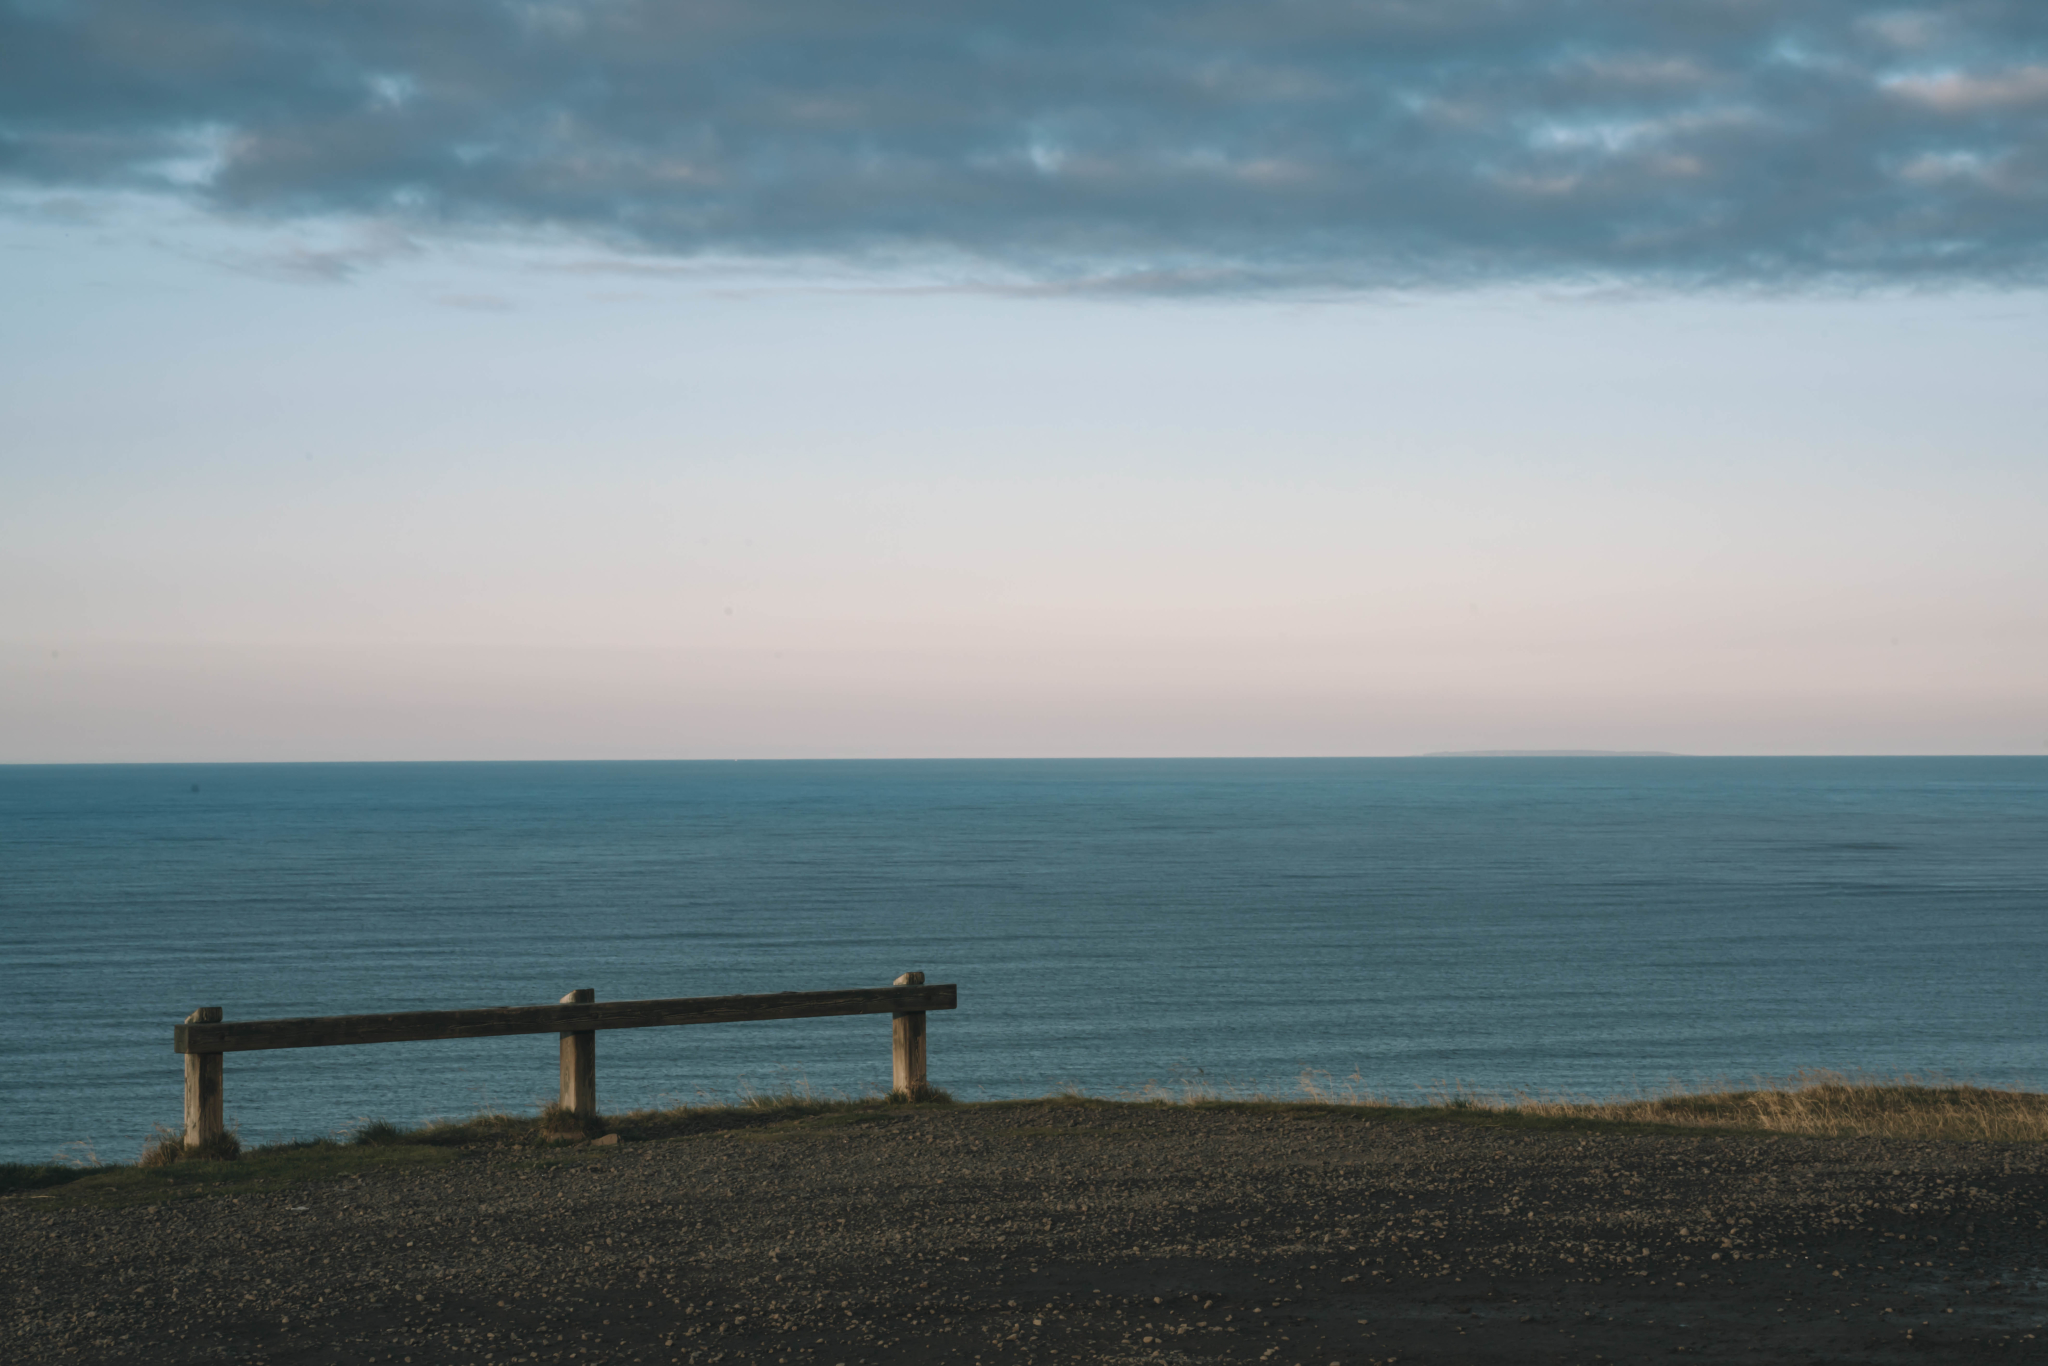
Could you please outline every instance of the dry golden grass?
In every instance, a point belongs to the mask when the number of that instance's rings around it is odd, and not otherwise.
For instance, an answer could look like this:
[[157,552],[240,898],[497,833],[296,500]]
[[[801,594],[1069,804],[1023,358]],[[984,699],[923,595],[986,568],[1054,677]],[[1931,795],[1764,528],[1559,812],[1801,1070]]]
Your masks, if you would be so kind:
[[1636,1097],[1602,1099],[1521,1092],[1490,1092],[1446,1082],[1406,1095],[1375,1090],[1358,1073],[1346,1078],[1305,1071],[1291,1089],[1214,1083],[1199,1075],[1119,1090],[1114,1099],[1151,1104],[1316,1104],[1426,1114],[1447,1112],[1538,1119],[1573,1119],[1726,1130],[1761,1131],[1832,1137],[1883,1137],[1975,1141],[2048,1141],[2048,1093],[1970,1084],[1932,1075],[1883,1076],[1806,1069],[1789,1077],[1758,1079],[1748,1086],[1692,1087],[1677,1085]]
[[[1428,1108],[1506,1112],[1535,1117],[1588,1119],[1697,1128],[1754,1130],[1831,1137],[1884,1137],[1951,1140],[2048,1141],[2048,1094],[1964,1083],[1937,1076],[1880,1076],[1809,1070],[1786,1078],[1760,1079],[1747,1088],[1672,1087],[1643,1097],[1602,1100],[1484,1093],[1447,1085],[1426,1093],[1422,1101]],[[1333,1085],[1328,1077],[1309,1074],[1300,1079],[1302,1097],[1325,1103],[1390,1106],[1400,1102],[1366,1091],[1356,1077]]]
[[1862,1136],[1952,1140],[2048,1141],[2048,1094],[1911,1076],[1880,1078],[1811,1071],[1744,1090],[1677,1091],[1633,1101],[1614,1101],[1585,1107],[1561,1106],[1555,1112],[1669,1125],[1752,1129],[1820,1136]]

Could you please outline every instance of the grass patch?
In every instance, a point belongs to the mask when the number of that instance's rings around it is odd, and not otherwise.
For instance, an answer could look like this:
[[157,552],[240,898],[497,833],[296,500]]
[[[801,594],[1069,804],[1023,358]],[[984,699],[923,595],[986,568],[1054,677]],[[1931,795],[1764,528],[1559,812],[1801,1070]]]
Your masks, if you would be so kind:
[[402,1145],[407,1141],[405,1131],[388,1120],[379,1118],[363,1122],[349,1137],[350,1145],[360,1147],[385,1147]]
[[1689,1130],[1651,1120],[1634,1120],[1595,1115],[1538,1114],[1509,1107],[1493,1109],[1471,1106],[1407,1105],[1317,1101],[1204,1099],[1186,1103],[1188,1108],[1265,1114],[1305,1120],[1358,1121],[1420,1125],[1448,1125],[1536,1131],[1651,1133],[1677,1133]]
[[1120,1094],[1122,1101],[1203,1107],[1311,1108],[1417,1122],[1481,1123],[1526,1128],[1596,1125],[1665,1131],[1712,1130],[1795,1134],[1819,1137],[1870,1137],[1964,1141],[2038,1142],[2048,1140],[2048,1094],[1972,1084],[1934,1076],[1884,1076],[1807,1069],[1786,1078],[1758,1080],[1748,1086],[1672,1087],[1638,1097],[1598,1099],[1520,1092],[1501,1095],[1449,1083],[1425,1090],[1417,1103],[1370,1089],[1357,1074],[1338,1081],[1323,1073],[1305,1072],[1290,1093],[1218,1086],[1202,1082],[1152,1083]]
[[951,1094],[939,1088],[926,1085],[910,1090],[891,1091],[885,1099],[887,1104],[896,1105],[930,1104],[947,1105],[954,1103]]
[[935,1089],[917,1103],[875,1094],[859,1098],[815,1093],[807,1086],[789,1086],[770,1091],[744,1090],[736,1103],[648,1109],[581,1118],[551,1105],[535,1116],[517,1116],[495,1111],[408,1128],[380,1119],[366,1120],[341,1137],[243,1148],[233,1133],[202,1155],[184,1149],[181,1132],[158,1125],[137,1163],[108,1165],[88,1156],[70,1164],[0,1164],[0,1198],[48,1200],[55,1204],[127,1205],[157,1203],[212,1193],[272,1189],[397,1166],[452,1161],[475,1149],[572,1150],[609,1135],[631,1142],[731,1133],[772,1137],[885,1119],[922,1104],[949,1104],[951,1099]]
[[[1473,1125],[1531,1130],[1685,1133],[1711,1131],[1958,1141],[2040,1142],[2048,1139],[2048,1094],[1920,1077],[1879,1077],[1812,1071],[1743,1088],[1674,1088],[1642,1097],[1602,1100],[1483,1093],[1444,1086],[1409,1104],[1367,1089],[1356,1077],[1334,1084],[1323,1074],[1305,1074],[1288,1094],[1187,1083],[1141,1087],[1112,1096],[1091,1096],[1072,1084],[1045,1098],[963,1103],[970,1110],[1041,1108],[1099,1111],[1160,1107],[1249,1112],[1311,1120]],[[474,1149],[572,1150],[610,1134],[625,1142],[729,1136],[762,1141],[789,1139],[905,1116],[921,1105],[953,1105],[951,1098],[935,1089],[917,1102],[898,1096],[820,1095],[803,1086],[744,1092],[736,1103],[644,1109],[580,1120],[553,1107],[534,1117],[491,1112],[407,1129],[383,1120],[367,1121],[340,1139],[300,1141],[198,1156],[183,1151],[181,1136],[162,1128],[137,1164],[0,1164],[0,1198],[97,1205],[151,1204],[221,1192],[262,1191],[392,1167],[449,1162]],[[1025,1140],[1098,1134],[1098,1130],[1030,1129],[1016,1131]]]
[[0,1196],[16,1196],[70,1184],[91,1173],[93,1169],[51,1164],[0,1164]]
[[1736,1128],[1827,1137],[1874,1137],[1969,1141],[2030,1142],[2048,1141],[2048,1094],[1913,1077],[1874,1078],[1810,1071],[1779,1083],[1727,1090],[1676,1090],[1652,1097],[1582,1106],[1529,1107],[1679,1127]]
[[195,1146],[187,1146],[183,1133],[157,1124],[136,1165],[145,1168],[159,1168],[182,1162],[232,1162],[240,1159],[242,1148],[238,1131],[231,1130]]

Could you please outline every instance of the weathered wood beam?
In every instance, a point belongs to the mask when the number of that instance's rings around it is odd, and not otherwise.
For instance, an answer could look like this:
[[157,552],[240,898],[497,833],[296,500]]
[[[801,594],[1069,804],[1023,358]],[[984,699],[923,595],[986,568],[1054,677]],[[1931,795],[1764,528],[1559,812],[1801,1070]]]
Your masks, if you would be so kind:
[[549,1033],[571,1033],[613,1029],[957,1009],[957,986],[947,984],[676,999],[600,1002],[205,1023],[191,1021],[174,1027],[174,1051],[185,1054],[214,1054],[243,1051]]

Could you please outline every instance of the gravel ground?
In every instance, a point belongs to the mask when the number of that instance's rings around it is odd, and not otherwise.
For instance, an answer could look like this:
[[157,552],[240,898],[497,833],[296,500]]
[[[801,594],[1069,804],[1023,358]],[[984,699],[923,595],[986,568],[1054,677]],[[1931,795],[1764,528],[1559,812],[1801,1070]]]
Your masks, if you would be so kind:
[[499,1149],[270,1192],[98,1210],[17,1198],[0,1203],[4,1362],[377,1362],[1030,1363],[1596,1362],[1668,1357],[1745,1362],[2038,1359],[2048,1338],[2048,1149],[2036,1146],[1542,1130],[1378,1121],[1335,1114],[1045,1104],[875,1111],[751,1125],[731,1115],[688,1137],[566,1149]]

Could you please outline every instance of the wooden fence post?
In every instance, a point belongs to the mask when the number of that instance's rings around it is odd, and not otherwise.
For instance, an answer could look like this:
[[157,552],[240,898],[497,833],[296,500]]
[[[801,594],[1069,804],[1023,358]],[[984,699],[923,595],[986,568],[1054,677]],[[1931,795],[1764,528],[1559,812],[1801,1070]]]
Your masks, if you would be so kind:
[[[892,1013],[892,1035],[893,1093],[911,1100],[922,1099],[927,1091],[926,1011]],[[924,985],[924,975],[921,971],[905,972],[895,979],[893,985]]]
[[[595,1096],[595,1031],[563,1032],[560,1036],[560,1105],[562,1109],[579,1117],[594,1117],[597,1112]],[[594,989],[576,989],[561,997],[561,1003],[585,1004],[595,1001]]]
[[[188,1053],[184,1054],[184,1144],[189,1149],[196,1149],[223,1136],[223,1055],[219,1053]],[[223,1017],[223,1007],[199,1007],[186,1018],[186,1024],[219,1023]]]

